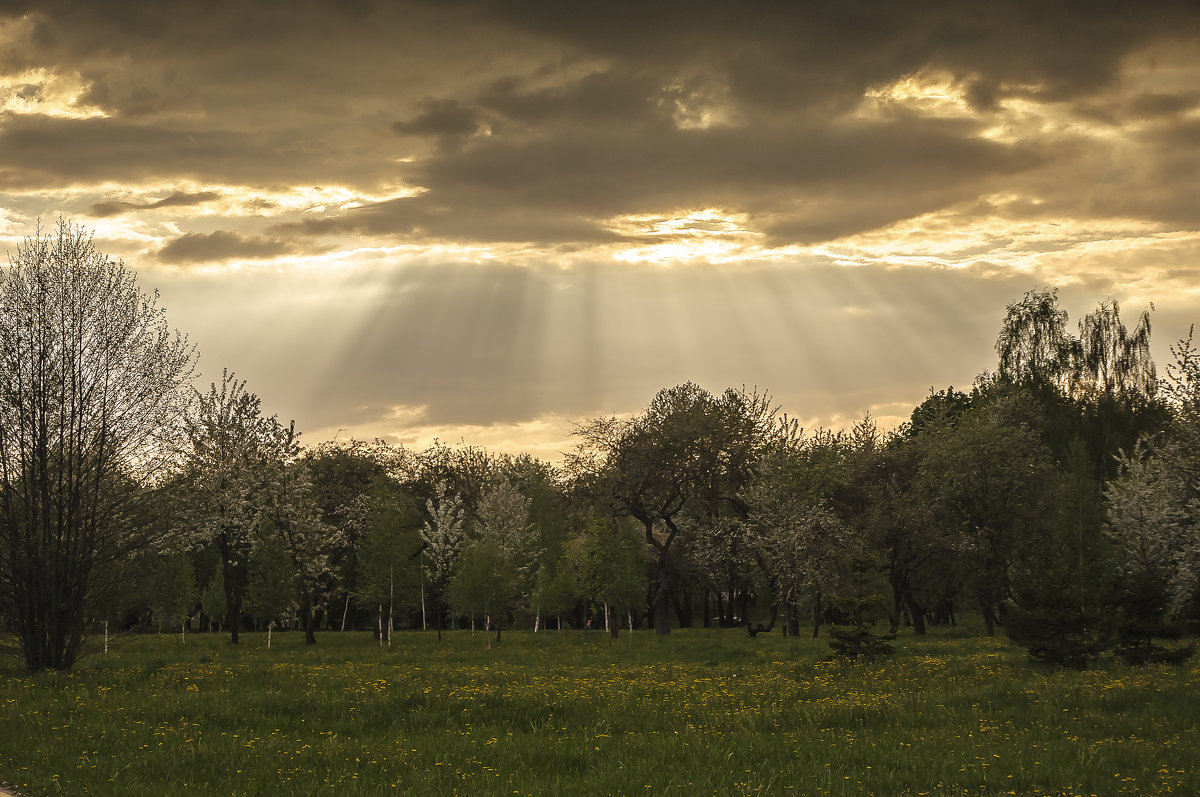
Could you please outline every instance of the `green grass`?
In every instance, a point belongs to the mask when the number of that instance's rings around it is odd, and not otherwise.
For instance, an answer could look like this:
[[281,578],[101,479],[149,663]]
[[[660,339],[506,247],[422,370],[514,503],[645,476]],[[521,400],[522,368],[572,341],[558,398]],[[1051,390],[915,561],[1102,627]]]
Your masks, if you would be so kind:
[[247,634],[237,649],[222,636],[140,637],[127,640],[110,654],[86,659],[75,672],[24,676],[13,659],[0,663],[0,779],[26,794],[102,795],[649,794],[1191,794],[1200,793],[1200,677],[1200,664],[1130,668],[1109,660],[1083,673],[1038,669],[1006,641],[935,629],[926,640],[901,636],[895,658],[875,663],[829,663],[826,642],[696,629],[658,639],[645,630],[610,645],[603,633],[507,632],[498,649],[466,632],[449,633],[440,645],[431,633],[399,632],[389,650],[361,633],[321,634],[316,649],[304,647],[302,633],[275,634],[271,650],[261,635]]

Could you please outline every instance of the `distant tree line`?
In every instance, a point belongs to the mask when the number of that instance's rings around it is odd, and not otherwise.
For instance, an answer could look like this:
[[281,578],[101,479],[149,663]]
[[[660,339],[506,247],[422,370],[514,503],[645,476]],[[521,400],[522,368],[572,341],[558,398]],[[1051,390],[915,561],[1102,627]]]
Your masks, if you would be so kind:
[[1033,290],[1008,307],[996,342],[997,365],[966,390],[934,389],[899,429],[882,433],[868,415],[847,431],[803,430],[763,392],[741,388],[714,394],[691,382],[659,391],[644,411],[627,418],[601,417],[578,424],[575,448],[559,467],[531,458],[438,443],[422,451],[362,440],[302,447],[295,426],[263,413],[260,398],[229,372],[201,392],[191,387],[196,354],[124,267],[96,252],[85,232],[61,221],[57,230],[27,239],[0,280],[0,622],[29,670],[69,668],[102,628],[226,632],[234,644],[247,628],[295,628],[314,644],[318,630],[370,629],[386,645],[394,629],[468,627],[500,635],[504,627],[630,629],[744,625],[750,633],[817,634],[825,623],[925,632],[976,611],[990,634],[1000,627],[1042,661],[1081,667],[1107,649],[1134,663],[1179,658],[1187,649],[1161,643],[1200,622],[1200,355],[1190,337],[1171,348],[1174,360],[1160,380],[1150,355],[1149,314],[1128,330],[1114,301],[1103,302],[1071,331],[1054,290]]

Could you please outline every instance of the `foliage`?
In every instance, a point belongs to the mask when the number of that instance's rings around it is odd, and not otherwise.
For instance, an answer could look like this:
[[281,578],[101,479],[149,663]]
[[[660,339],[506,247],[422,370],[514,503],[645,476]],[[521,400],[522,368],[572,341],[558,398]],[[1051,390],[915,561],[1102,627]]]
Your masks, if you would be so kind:
[[646,547],[636,528],[617,519],[604,519],[592,514],[587,526],[578,538],[573,554],[580,589],[583,595],[603,605],[610,616],[606,619],[611,635],[616,637],[621,617],[631,613],[633,608],[644,600],[647,574],[647,554]]
[[915,489],[939,522],[955,532],[958,552],[969,565],[970,585],[991,633],[996,622],[995,611],[1012,593],[1011,576],[1014,566],[1029,556],[1034,541],[1043,536],[1051,524],[1055,504],[1059,496],[1059,478],[1046,448],[1022,418],[1028,416],[1023,393],[1000,392],[985,402],[976,403],[954,425],[931,434],[926,455],[919,467]]
[[860,658],[873,661],[893,655],[894,649],[885,638],[874,635],[867,627],[858,626],[830,627],[828,644],[835,658],[855,660]]
[[536,532],[528,519],[528,500],[508,480],[502,480],[488,488],[480,498],[476,534],[468,540],[463,551],[462,563],[451,584],[451,597],[461,611],[471,617],[489,614],[496,626],[498,640],[505,614],[525,605],[533,591],[540,551]]
[[359,544],[360,559],[355,595],[365,608],[374,611],[377,607],[386,606],[390,623],[396,609],[407,609],[416,605],[421,576],[418,557],[422,544],[419,529],[419,517],[415,507],[384,495],[377,495],[366,500],[364,529]]
[[1108,574],[1111,563],[1107,544],[1102,532],[1101,506],[1096,500],[1097,487],[1093,477],[1088,453],[1082,440],[1076,438],[1071,444],[1068,462],[1063,463],[1066,478],[1056,521],[1044,534],[1032,541],[1030,553],[1014,567],[1012,605],[1005,623],[1009,637],[1027,649],[1032,659],[1047,665],[1085,669],[1108,647],[1108,630],[1105,616],[1109,613],[1110,587]]
[[150,608],[160,633],[164,627],[183,629],[195,603],[195,581],[194,572],[190,558],[186,553],[175,553],[170,555],[159,557],[155,568],[149,596]]
[[273,526],[268,525],[257,535],[246,564],[248,572],[244,603],[247,613],[260,624],[284,621],[295,607],[295,596],[294,573],[285,540]]
[[201,610],[216,630],[226,619],[226,606],[224,580],[224,567],[217,567],[211,579],[202,592],[200,598]]

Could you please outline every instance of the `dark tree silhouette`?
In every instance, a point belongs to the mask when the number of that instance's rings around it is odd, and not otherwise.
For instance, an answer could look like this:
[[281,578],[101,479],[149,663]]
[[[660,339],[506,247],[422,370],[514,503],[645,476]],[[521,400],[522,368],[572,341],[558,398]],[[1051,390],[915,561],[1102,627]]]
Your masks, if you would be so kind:
[[0,612],[12,619],[28,670],[71,669],[83,642],[85,597],[98,566],[149,546],[165,532],[162,512],[155,507],[158,489],[174,469],[187,387],[193,374],[194,350],[183,337],[169,329],[156,295],[143,293],[131,271],[96,250],[89,233],[63,220],[52,234],[41,230],[23,242],[0,279]]

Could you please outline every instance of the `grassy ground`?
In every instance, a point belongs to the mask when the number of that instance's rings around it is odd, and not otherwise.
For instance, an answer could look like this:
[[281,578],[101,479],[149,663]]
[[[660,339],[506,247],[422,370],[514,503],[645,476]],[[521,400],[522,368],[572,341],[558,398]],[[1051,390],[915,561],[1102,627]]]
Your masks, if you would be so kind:
[[601,632],[506,632],[501,646],[487,649],[484,636],[454,631],[439,645],[431,633],[398,633],[389,650],[360,633],[321,634],[317,648],[304,648],[302,633],[275,634],[269,651],[261,635],[246,634],[239,649],[217,636],[139,637],[83,662],[75,673],[25,676],[12,660],[0,663],[0,778],[25,794],[163,795],[584,794],[1097,794],[1199,794],[1200,790],[1200,663],[1132,669],[1111,661],[1084,673],[1037,669],[1005,641],[937,629],[926,639],[901,637],[895,658],[874,664],[828,663],[825,642],[698,630],[677,632],[664,640],[642,631],[611,644]]

